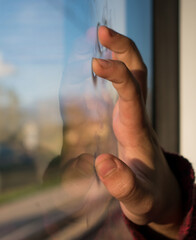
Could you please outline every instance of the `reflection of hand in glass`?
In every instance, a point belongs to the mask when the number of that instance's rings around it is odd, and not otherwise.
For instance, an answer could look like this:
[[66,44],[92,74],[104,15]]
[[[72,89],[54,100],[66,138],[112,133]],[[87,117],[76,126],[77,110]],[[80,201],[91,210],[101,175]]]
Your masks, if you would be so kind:
[[101,58],[109,57],[110,53],[111,52],[99,46],[101,46],[98,40],[97,35],[97,29],[96,27],[92,27],[87,30],[85,34],[76,39],[74,39],[73,49],[71,49],[71,54],[67,56],[67,63],[65,67],[64,79],[63,79],[62,83],[68,83],[72,85],[79,84],[84,84],[84,81],[90,79],[91,77],[91,61],[92,57],[103,57]]
[[[96,189],[101,188],[100,184],[96,181],[95,175],[94,162],[94,156],[90,154],[86,153],[84,153],[70,160],[64,167],[61,178],[62,178],[62,183],[60,184],[65,187],[65,191],[68,187],[72,196],[72,200],[78,201],[78,204],[82,204],[83,200],[84,200],[90,197],[89,196],[93,197],[93,195],[97,195]],[[92,186],[94,186],[94,190],[93,188]],[[69,186],[71,185],[72,187]]]
[[[75,210],[77,210],[83,203],[86,208],[89,203],[91,204],[95,202],[99,202],[98,198],[99,199],[102,199],[102,205],[107,197],[108,199],[108,194],[105,194],[105,188],[97,181],[95,177],[94,160],[94,156],[90,154],[86,153],[83,153],[75,158],[70,160],[64,167],[61,178],[62,178],[62,183],[61,183],[63,187],[71,196],[71,198],[72,204],[76,204]],[[89,205],[87,210],[89,211],[90,206]],[[109,199],[111,198],[110,196]]]
[[113,129],[118,141],[119,158],[109,154],[102,154],[96,160],[96,167],[98,175],[111,194],[120,201],[121,207],[128,219],[139,225],[148,225],[159,233],[169,237],[176,239],[181,219],[181,202],[179,186],[169,168],[156,136],[147,118],[145,105],[147,86],[146,88],[147,74],[146,67],[139,52],[133,42],[129,39],[103,26],[99,27],[99,39],[102,45],[108,48],[112,51],[113,60],[109,60],[93,59],[93,71],[99,76],[107,79],[112,82],[114,87],[118,91],[119,98],[114,109],[113,116]]
[[[54,197],[54,203],[55,209],[60,216],[65,222],[63,223],[64,227],[66,226],[67,231],[64,232],[65,239],[77,239],[76,237],[82,236],[85,232],[89,230],[93,227],[101,220],[105,217],[106,209],[110,205],[111,201],[111,197],[106,190],[103,184],[97,181],[95,177],[94,161],[95,159],[93,155],[87,153],[83,153],[76,157],[71,159],[62,165],[62,161],[60,161],[56,169],[51,169],[52,165],[46,173],[45,177],[45,181],[50,180],[49,170],[53,170],[52,175],[57,172],[60,179],[60,184]],[[53,234],[57,229],[61,228],[60,223],[56,222],[52,223],[52,228],[50,221],[50,216],[46,216],[45,221],[46,229],[48,234]],[[60,200],[56,198],[60,198]]]
[[63,138],[64,138],[63,145],[62,158],[65,163],[69,158],[74,158],[84,152],[93,154],[99,154],[99,150],[104,153],[108,148],[111,153],[115,153],[116,148],[114,148],[115,138],[113,134],[111,123],[112,114],[114,102],[113,99],[114,97],[111,93],[111,87],[101,78],[96,87],[92,80],[91,69],[93,56],[102,57],[107,57],[112,53],[105,48],[102,48],[100,53],[97,36],[97,28],[90,28],[83,36],[75,40],[75,42],[72,53],[67,61],[65,68],[64,77],[61,84],[60,91],[60,109],[64,125]]

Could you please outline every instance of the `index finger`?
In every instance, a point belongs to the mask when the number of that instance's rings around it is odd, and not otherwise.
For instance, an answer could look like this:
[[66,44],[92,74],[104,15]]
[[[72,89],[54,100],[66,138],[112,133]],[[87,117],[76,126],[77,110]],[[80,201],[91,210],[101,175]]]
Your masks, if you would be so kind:
[[132,40],[125,36],[120,34],[109,28],[105,26],[100,26],[99,29],[98,34],[100,43],[104,46],[109,49],[113,52],[113,59],[122,61],[127,67],[133,75],[138,82],[140,86],[145,101],[146,101],[147,91],[147,69],[145,64],[144,63],[140,53],[135,44]]
[[144,63],[140,53],[135,44],[132,40],[125,36],[120,34],[109,28],[105,26],[100,26],[99,29],[98,34],[100,43],[104,46],[111,50],[114,54],[114,58],[123,62],[124,62],[130,71],[135,70],[137,70],[146,71],[146,67]]

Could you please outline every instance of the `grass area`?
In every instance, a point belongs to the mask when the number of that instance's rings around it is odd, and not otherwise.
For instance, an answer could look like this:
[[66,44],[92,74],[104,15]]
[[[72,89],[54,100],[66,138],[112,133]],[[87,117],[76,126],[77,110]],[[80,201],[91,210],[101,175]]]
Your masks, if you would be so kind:
[[47,190],[56,186],[59,184],[59,179],[53,179],[51,180],[46,182],[42,184],[34,184],[18,188],[3,192],[0,193],[0,206],[7,203],[13,202],[20,199],[30,196],[31,196],[40,192]]

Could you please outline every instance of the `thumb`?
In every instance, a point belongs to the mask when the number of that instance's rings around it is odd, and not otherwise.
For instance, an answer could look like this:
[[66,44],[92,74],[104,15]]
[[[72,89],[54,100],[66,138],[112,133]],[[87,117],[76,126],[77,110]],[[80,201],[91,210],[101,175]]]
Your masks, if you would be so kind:
[[116,157],[110,154],[103,154],[98,156],[95,163],[96,170],[99,177],[111,195],[115,198],[120,201],[121,208],[125,215],[131,220],[137,224],[146,224],[148,220],[145,215],[148,214],[152,207],[151,202],[149,198],[146,194],[146,192],[141,183],[136,177],[136,176],[128,166],[122,161]]
[[133,193],[135,186],[135,178],[134,174],[127,165],[116,157],[110,154],[103,154],[99,156],[98,156],[95,163],[96,170],[98,175],[100,179],[104,184],[112,196],[121,201],[122,201],[128,197]]

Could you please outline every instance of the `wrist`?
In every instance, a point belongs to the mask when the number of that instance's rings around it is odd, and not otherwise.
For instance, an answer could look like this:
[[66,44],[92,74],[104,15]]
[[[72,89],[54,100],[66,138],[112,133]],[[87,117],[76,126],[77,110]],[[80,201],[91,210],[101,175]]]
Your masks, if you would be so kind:
[[181,222],[177,223],[176,221],[176,223],[160,224],[152,222],[153,223],[148,224],[148,227],[157,233],[162,235],[163,236],[168,239],[172,239],[175,240],[179,239],[179,231],[181,224]]
[[[177,181],[178,185],[180,188],[181,204],[180,211],[182,216],[178,218],[177,214],[175,219],[169,223],[167,222],[158,222],[159,217],[164,213],[164,211],[156,217],[156,221],[152,222],[145,226],[140,226],[132,222],[132,221],[125,217],[125,221],[127,225],[133,236],[133,239],[156,239],[160,240],[177,239],[184,239],[188,236],[194,239],[195,233],[193,225],[192,219],[196,211],[193,206],[193,202],[196,202],[196,196],[193,201],[193,196],[194,173],[190,163],[185,159],[181,156],[174,154],[164,152],[165,157],[173,175]],[[166,208],[165,213],[169,213],[172,209],[171,204],[170,207]],[[169,235],[166,233],[169,232]]]
[[[149,223],[148,226],[149,227],[153,230],[160,234],[169,239],[178,239],[179,232],[183,219],[183,212],[182,193],[178,182],[175,176],[172,172],[170,168],[168,168],[167,173],[168,174],[163,174],[162,184],[160,185],[161,191],[160,193],[162,193],[157,200],[157,204],[154,205],[156,205],[160,204],[160,210],[153,220],[153,222]],[[159,203],[161,203],[162,200],[162,204]]]

